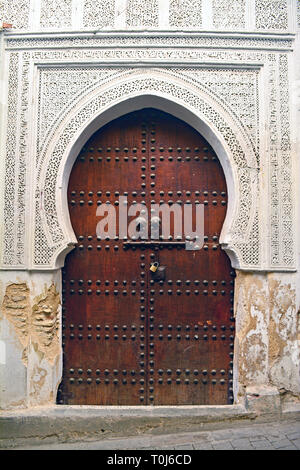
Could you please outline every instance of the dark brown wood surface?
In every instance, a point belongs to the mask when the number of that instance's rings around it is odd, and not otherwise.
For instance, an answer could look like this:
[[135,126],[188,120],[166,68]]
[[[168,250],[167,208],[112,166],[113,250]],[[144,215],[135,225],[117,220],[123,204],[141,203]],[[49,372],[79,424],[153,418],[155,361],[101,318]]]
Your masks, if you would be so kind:
[[[207,142],[190,126],[168,114],[152,109],[146,109],[124,116],[108,124],[93,135],[82,150],[75,163],[70,176],[68,195],[71,222],[78,240],[76,248],[67,256],[63,273],[63,379],[58,392],[58,403],[102,405],[144,405],[225,404],[232,403],[232,379],[234,328],[233,307],[234,271],[226,254],[220,247],[219,238],[227,207],[227,190],[223,171],[216,155]],[[96,217],[96,208],[108,202],[118,210],[119,196],[128,196],[128,206],[135,201],[146,205],[150,214],[151,203],[178,203],[204,204],[205,244],[200,251],[187,251],[173,240],[168,244],[126,244],[124,239],[97,239],[96,226],[101,218]],[[165,267],[165,280],[157,280],[148,268],[155,260]]]

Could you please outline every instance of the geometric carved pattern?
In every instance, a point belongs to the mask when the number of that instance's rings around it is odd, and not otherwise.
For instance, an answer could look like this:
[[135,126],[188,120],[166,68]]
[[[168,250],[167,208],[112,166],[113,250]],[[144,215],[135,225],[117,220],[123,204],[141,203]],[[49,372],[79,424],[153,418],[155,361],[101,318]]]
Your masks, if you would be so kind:
[[3,240],[3,263],[6,265],[12,265],[17,264],[15,258],[14,236],[15,232],[15,207],[16,167],[17,163],[16,159],[17,137],[17,120],[18,72],[19,53],[11,53],[10,57],[9,74],[8,103],[8,122],[6,144],[6,158],[5,181],[4,213],[5,229]]
[[256,24],[256,28],[259,30],[286,30],[288,27],[287,0],[255,0]]
[[[228,51],[222,52],[218,49],[230,49],[230,59],[239,62],[255,61],[262,62],[265,57],[264,50],[290,50],[294,40],[287,37],[241,37],[194,35],[187,34],[179,35],[175,32],[161,36],[152,32],[146,35],[136,33],[129,36],[123,33],[111,36],[74,36],[70,35],[50,37],[46,36],[7,38],[7,44],[9,49],[20,48],[36,48],[41,50],[33,53],[37,60],[48,57],[54,60],[65,59],[82,59],[86,54],[79,48],[96,48],[90,51],[88,58],[102,60],[110,58],[117,60],[130,58],[134,60],[148,58],[166,60],[174,59],[206,61],[214,59],[219,60],[229,59]],[[46,50],[54,47],[61,49],[55,50]],[[130,49],[137,46],[142,49]],[[157,46],[161,48],[156,51]],[[104,47],[108,48],[102,51]]]
[[[56,175],[65,150],[74,135],[80,128],[84,129],[84,122],[90,120],[92,116],[96,116],[100,109],[114,104],[120,97],[126,98],[137,92],[159,91],[175,99],[183,100],[189,107],[193,107],[198,114],[203,115],[221,133],[229,148],[233,149],[232,156],[237,167],[246,167],[246,162],[244,153],[234,133],[223,118],[209,104],[204,102],[197,94],[192,92],[186,87],[181,87],[171,82],[171,76],[162,80],[156,78],[132,79],[106,91],[89,102],[68,124],[58,140],[53,152],[45,174],[46,185],[44,191],[44,203],[46,220],[52,245],[59,245],[63,240],[63,235],[56,210],[55,196],[56,192]],[[237,241],[244,240],[251,218],[251,206],[254,202],[249,195],[253,192],[251,188],[251,180],[248,169],[244,168],[240,177],[242,193],[242,199],[232,232],[232,238]],[[250,260],[243,260],[243,250],[241,250],[241,264],[246,263]],[[37,248],[35,253],[45,253],[45,246],[42,250]],[[40,244],[41,238],[37,238],[35,243]],[[258,245],[255,252],[260,252]],[[40,260],[36,259],[36,264]]]
[[16,262],[21,265],[25,263],[24,242],[25,244],[25,230],[26,196],[28,192],[27,172],[28,162],[27,146],[28,136],[28,126],[29,122],[28,118],[29,96],[29,82],[25,79],[28,75],[30,64],[29,60],[30,56],[28,52],[24,52],[22,55],[22,76],[24,80],[22,84],[21,99],[19,114],[20,117],[18,159],[18,172],[17,181],[15,210],[17,208],[16,225]]
[[57,29],[61,28],[70,27],[72,24],[72,0],[63,0],[65,1],[57,0],[42,0],[41,4],[40,25],[42,29],[46,29],[53,28]]
[[107,0],[103,1],[95,0],[84,0],[83,13],[83,27],[94,28],[113,27],[114,23],[115,13],[115,0]]
[[[82,24],[84,28],[114,28],[114,19],[124,13],[123,28],[130,27],[137,27],[156,28],[160,26],[159,9],[159,0],[127,0],[116,8],[117,0],[66,0],[62,1],[56,0],[41,0],[40,5],[40,17],[37,23],[35,19],[34,25],[30,25],[30,6],[32,2],[28,0],[1,0],[0,5],[0,17],[4,22],[12,23],[14,28],[32,30],[59,29],[75,27],[71,20],[76,21],[76,25]],[[216,30],[247,30],[247,21],[246,16],[250,16],[250,10],[255,13],[255,29],[269,31],[275,30],[283,31],[288,29],[288,0],[233,0],[229,2],[225,0],[187,0],[163,0],[165,10],[162,14],[166,17],[163,21],[172,28],[195,28],[200,29],[205,26],[207,20]],[[78,9],[74,18],[72,18],[72,6]],[[206,8],[208,2],[211,8]]]
[[278,149],[277,137],[279,132],[277,118],[278,100],[276,86],[275,87],[276,80],[277,58],[275,54],[269,54],[269,99],[269,112],[268,121],[270,132],[270,163],[270,224],[271,238],[273,242],[270,247],[270,261],[272,266],[280,265],[280,246],[279,242],[280,222],[280,216],[279,199],[280,197],[278,183],[279,174]]
[[29,15],[29,8],[30,4],[29,0],[2,0],[0,3],[0,20],[7,23],[12,24],[14,28],[19,29],[28,29]]
[[222,0],[213,0],[213,24],[215,28],[219,30],[226,29],[238,29],[240,30],[245,27],[245,0],[231,0],[230,2]]
[[99,82],[109,79],[116,74],[120,72],[120,69],[110,68],[89,67],[77,68],[66,67],[44,68],[40,70],[39,97],[39,112],[38,120],[39,126],[37,140],[37,149],[39,153],[41,146],[46,142],[47,134],[53,124],[57,123],[60,114],[65,113],[68,105],[78,99]]
[[295,248],[294,247],[295,239],[292,228],[293,200],[293,193],[290,189],[292,186],[291,148],[290,133],[289,89],[288,82],[288,58],[286,54],[279,54],[279,88],[280,130],[280,169],[281,167],[279,186],[279,192],[281,195],[281,249],[282,254],[281,264],[291,264],[295,254]]
[[238,118],[249,138],[251,142],[251,145],[259,163],[259,117],[258,94],[258,82],[259,70],[235,69],[220,69],[216,68],[212,69],[192,69],[173,70],[183,76],[189,77],[199,85],[206,89],[206,91],[221,100],[225,108]]
[[[292,171],[291,167],[288,68],[288,50],[293,40],[284,38],[224,37],[209,38],[204,35],[165,36],[136,34],[95,37],[50,36],[31,38],[10,38],[7,45],[11,48],[9,65],[6,149],[3,263],[6,268],[26,267],[25,238],[25,228],[29,237],[31,228],[25,225],[24,216],[30,209],[28,200],[30,166],[36,156],[36,177],[41,178],[41,167],[47,172],[47,186],[39,179],[34,195],[36,203],[34,267],[50,268],[59,248],[67,243],[61,225],[61,214],[57,213],[55,194],[59,165],[68,143],[90,118],[100,113],[104,106],[109,106],[135,93],[159,92],[193,110],[194,114],[204,117],[220,133],[232,152],[238,175],[238,202],[233,224],[227,234],[234,244],[242,268],[286,270],[295,268]],[[269,168],[269,185],[270,203],[268,211],[269,223],[267,227],[262,226],[261,209],[256,213],[255,203],[259,201],[259,168]],[[94,98],[91,111],[82,106],[82,114],[76,114],[57,142],[58,128],[88,95]],[[157,64],[142,70],[144,79],[135,80],[136,69],[132,62],[149,58]],[[30,120],[28,111],[32,98],[29,92],[35,88],[38,92],[38,115]],[[265,128],[270,129],[268,152],[262,152],[260,130]],[[262,261],[260,247],[267,233],[270,241],[267,261]],[[268,98],[266,120],[263,124],[260,116],[261,100]],[[46,171],[45,152],[50,145],[55,145],[50,165]],[[38,130],[34,154],[29,140],[32,136],[32,126]],[[95,98],[104,83],[107,90],[105,96]],[[201,68],[192,66],[194,61],[207,64]],[[244,151],[253,156],[253,160],[246,162]],[[31,86],[31,79],[36,75],[40,81]],[[54,98],[61,89],[61,100]],[[109,65],[111,61],[118,64],[117,68]],[[131,68],[123,67],[128,60]],[[177,65],[186,61],[187,65],[182,67]],[[114,87],[108,88],[109,82],[114,83]],[[260,65],[247,67],[247,63]],[[34,64],[39,64],[37,73]]]
[[[222,100],[224,106],[227,110],[231,106],[231,114],[237,116],[249,138],[254,152],[259,159],[259,139],[258,130],[259,126],[258,105],[258,71],[239,69],[228,70],[224,69],[200,69],[190,68],[188,69],[169,69],[168,71],[190,80],[216,97]],[[115,75],[120,73],[120,69],[91,67],[81,68],[52,68],[42,68],[40,75],[40,81],[39,130],[38,134],[39,150],[42,143],[46,141],[47,132],[52,123],[58,124],[60,114],[66,110],[66,106],[76,100],[100,82],[110,79]]]
[[200,28],[202,20],[202,0],[183,0],[180,2],[177,0],[170,0],[169,9],[169,25],[172,27],[195,27]]
[[[271,238],[272,242],[270,248],[270,262],[272,267],[293,264],[294,254],[294,243],[292,226],[293,224],[293,195],[291,175],[290,149],[291,151],[290,134],[289,98],[288,75],[288,59],[286,54],[280,54],[279,57],[274,54],[269,54],[270,72],[269,76],[270,86],[270,105],[269,110],[270,146],[270,193],[271,199],[270,220]],[[276,73],[279,68],[279,95],[277,92],[275,85],[277,77]],[[280,121],[277,117],[277,110],[280,110]]]
[[147,0],[146,2],[143,0],[128,0],[127,8],[126,13],[126,26],[137,27],[158,27],[158,20],[159,16],[158,9],[158,0]]

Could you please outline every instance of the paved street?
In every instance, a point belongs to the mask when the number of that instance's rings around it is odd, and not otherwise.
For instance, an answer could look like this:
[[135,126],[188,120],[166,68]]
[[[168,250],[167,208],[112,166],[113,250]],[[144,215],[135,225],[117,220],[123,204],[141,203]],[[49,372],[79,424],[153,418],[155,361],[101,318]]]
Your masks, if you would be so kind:
[[181,450],[185,451],[194,450],[300,450],[300,420],[294,419],[292,420],[268,423],[236,424],[226,428],[207,431],[152,436],[144,435],[137,437],[117,439],[108,439],[104,441],[66,443],[18,447],[17,449],[32,450],[126,450]]

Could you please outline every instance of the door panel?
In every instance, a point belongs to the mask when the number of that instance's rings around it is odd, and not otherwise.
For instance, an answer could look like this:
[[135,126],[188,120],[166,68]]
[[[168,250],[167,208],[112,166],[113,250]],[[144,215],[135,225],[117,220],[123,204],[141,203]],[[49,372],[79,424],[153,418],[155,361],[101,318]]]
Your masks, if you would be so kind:
[[[113,121],[95,133],[83,148],[74,165],[69,181],[68,194],[71,221],[78,240],[77,247],[67,256],[63,274],[64,373],[58,394],[58,403],[102,405],[138,405],[223,404],[232,403],[232,371],[234,326],[233,305],[234,272],[227,256],[218,243],[227,208],[227,192],[225,179],[219,161],[208,143],[193,129],[182,121],[158,110],[144,109]],[[142,203],[150,211],[152,204],[175,203],[204,204],[205,244],[200,251],[188,251],[173,238],[163,243],[131,243],[118,237],[118,219],[116,236],[112,239],[98,239],[95,228],[101,219],[96,213],[98,207],[114,206],[118,217],[120,196],[128,197],[128,207],[134,202]],[[160,280],[149,271],[152,261],[158,261],[165,269],[165,278]]]

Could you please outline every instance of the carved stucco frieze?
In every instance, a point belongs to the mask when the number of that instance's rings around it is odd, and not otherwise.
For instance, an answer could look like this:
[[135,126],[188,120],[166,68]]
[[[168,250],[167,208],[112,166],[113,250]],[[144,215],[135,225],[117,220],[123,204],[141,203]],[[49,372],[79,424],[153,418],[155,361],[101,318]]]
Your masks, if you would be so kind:
[[[269,103],[270,157],[270,228],[271,232],[270,259],[271,266],[275,267],[284,264],[288,265],[293,263],[295,246],[292,226],[293,214],[293,200],[291,163],[290,150],[291,152],[290,131],[289,100],[288,75],[288,57],[284,53],[278,56],[274,54],[269,54],[269,79],[270,99]],[[280,119],[278,119],[278,110],[280,114]],[[279,85],[277,89],[277,82]]]
[[90,28],[106,28],[111,27],[112,29],[114,25],[115,15],[115,0],[107,0],[103,1],[93,0],[83,0],[83,17],[82,21],[83,27]]
[[0,20],[12,24],[14,28],[19,29],[25,29],[25,30],[29,28],[29,24],[30,0],[2,0],[0,3]]
[[[290,152],[290,125],[287,70],[288,64],[288,55],[284,50],[281,54],[252,50],[238,50],[182,49],[157,48],[145,50],[140,48],[102,48],[91,49],[47,49],[10,52],[7,137],[6,150],[5,232],[3,250],[3,266],[8,267],[24,266],[26,258],[24,243],[26,228],[28,234],[31,230],[24,221],[26,194],[28,186],[29,163],[35,156],[37,185],[34,195],[35,211],[33,266],[44,269],[52,267],[60,246],[67,244],[57,212],[55,193],[60,162],[72,137],[84,127],[86,122],[106,107],[111,106],[133,93],[145,93],[159,90],[171,100],[175,99],[204,117],[222,133],[224,140],[233,151],[233,155],[238,175],[239,195],[238,210],[229,234],[243,267],[262,269],[261,247],[263,232],[260,208],[252,204],[254,199],[259,202],[259,176],[257,167],[270,164],[270,178],[269,183],[270,203],[269,226],[270,236],[268,264],[263,266],[267,269],[293,269],[295,261],[295,255],[292,237],[294,232]],[[147,55],[157,62],[154,75],[155,79],[133,80],[124,84],[125,74],[134,74],[136,69],[124,67],[121,61],[118,67],[104,65],[106,60],[132,61]],[[34,90],[37,95],[37,116],[34,155],[29,149],[28,139],[32,139],[32,122],[28,120],[30,74],[37,65],[39,82]],[[270,146],[266,154],[261,146],[261,118],[260,113],[262,93],[260,77],[263,63],[268,90],[267,124],[270,130]],[[194,68],[190,62],[188,67],[166,67],[166,60],[192,60],[196,58],[203,62],[211,61],[214,67]],[[57,128],[73,114],[79,103],[83,102],[88,95],[96,98],[72,118],[57,141]],[[253,163],[243,161],[243,150],[236,141],[237,134],[253,156]],[[95,97],[95,93],[112,80],[116,86],[106,91],[104,96]],[[239,64],[243,63],[258,64],[254,67],[221,67],[230,60]],[[235,124],[235,132],[222,118],[222,113],[230,117]],[[48,167],[43,167],[47,158],[46,151],[52,145],[53,152]],[[273,145],[273,134],[280,134],[280,142]],[[47,184],[40,179],[42,169],[47,177]],[[203,100],[204,96],[217,107],[207,105]],[[279,95],[277,88],[278,80],[282,87]],[[135,43],[136,38],[132,37],[127,41]],[[193,93],[191,89],[199,89],[199,94]],[[48,67],[49,61],[57,65]],[[159,69],[159,61],[165,64]],[[57,100],[59,89],[62,95]],[[94,64],[101,59],[101,65]],[[156,76],[159,70],[161,80]]]
[[293,200],[294,194],[291,190],[292,186],[292,173],[291,150],[291,137],[289,86],[288,81],[288,56],[285,54],[279,54],[279,98],[280,120],[280,168],[283,170],[280,172],[279,189],[281,196],[281,249],[282,257],[280,261],[281,264],[292,264],[295,256],[295,238],[293,228]]
[[245,28],[246,18],[246,0],[231,0],[230,2],[222,0],[212,0],[213,21],[213,25],[216,29],[221,30],[225,29],[238,30]]
[[[70,143],[80,128],[84,129],[85,124],[102,109],[112,106],[121,99],[129,98],[134,94],[155,93],[159,92],[186,105],[200,115],[204,116],[222,135],[225,142],[232,151],[232,157],[240,172],[240,187],[239,192],[241,199],[238,205],[238,213],[232,227],[231,237],[236,243],[240,242],[240,253],[241,263],[247,263],[247,259],[243,259],[244,245],[247,245],[247,241],[249,229],[249,223],[251,224],[254,200],[253,196],[253,179],[249,171],[246,158],[236,135],[222,116],[209,104],[204,101],[196,92],[192,92],[190,86],[178,85],[172,79],[170,71],[162,73],[164,79],[158,79],[155,75],[150,78],[135,78],[128,76],[126,82],[107,89],[94,98],[71,119],[60,136],[54,148],[44,176],[47,183],[44,190],[43,205],[45,212],[45,221],[50,239],[54,247],[64,242],[64,236],[56,210],[55,196],[56,192],[56,176],[66,148]],[[36,224],[37,236],[36,235],[35,263],[40,264],[40,256],[45,257],[45,246],[41,246],[41,240],[40,236],[41,228],[40,224]],[[256,252],[259,263],[260,246],[256,246]],[[45,184],[42,180],[41,187]],[[247,162],[251,167],[251,162]],[[256,166],[252,162],[252,167]]]
[[7,117],[8,120],[6,132],[6,143],[4,191],[4,218],[3,255],[3,264],[10,266],[16,265],[15,252],[15,195],[17,167],[16,153],[17,143],[17,114],[18,92],[18,77],[19,53],[11,53],[9,67],[8,90]]
[[110,79],[121,72],[119,68],[112,68],[91,66],[78,68],[67,67],[45,68],[41,69],[39,80],[39,97],[38,120],[37,147],[37,157],[39,156],[42,145],[47,141],[47,135],[54,124],[60,120],[60,116],[66,113],[68,107],[76,101],[90,89]]
[[288,0],[255,0],[255,12],[256,28],[259,30],[288,30]]
[[200,29],[202,25],[202,0],[170,0],[169,7],[169,25],[172,27],[178,27],[176,28],[185,27],[196,27]]
[[205,90],[209,94],[216,96],[222,101],[225,108],[230,110],[231,113],[237,117],[240,122],[243,129],[247,134],[251,142],[251,145],[256,156],[259,165],[259,111],[258,82],[259,70],[235,69],[228,69],[191,69],[172,69],[182,76],[189,77]]
[[126,13],[126,26],[135,28],[138,27],[159,27],[159,13],[158,0],[146,0],[148,1],[140,0],[128,0],[127,4]]
[[[249,17],[254,16],[253,29],[260,31],[288,31],[288,5],[294,1],[282,0],[233,0],[229,2],[225,0],[150,0],[146,2],[142,0],[101,0],[43,0],[39,2],[32,0],[1,0],[0,5],[0,18],[12,24],[15,29],[36,31],[48,29],[58,29],[71,28],[76,29],[79,23],[85,29],[104,28],[120,28],[118,17],[123,14],[124,18],[121,24],[122,28],[151,28],[156,29],[161,26],[163,30],[167,24],[172,29],[192,28],[203,29],[209,23],[214,30],[248,31],[249,27]],[[77,8],[76,15],[72,15],[72,8]],[[163,8],[163,14],[159,10]]]
[[[209,95],[218,97],[223,106],[239,119],[241,126],[241,132],[247,134],[259,164],[259,133],[258,90],[258,70],[237,69],[229,70],[221,68],[204,69],[186,68],[182,69],[172,68],[168,72],[202,88]],[[47,134],[52,131],[53,124],[57,127],[62,117],[66,112],[66,107],[75,103],[79,98],[90,90],[112,79],[121,72],[121,68],[99,68],[95,67],[83,68],[48,68],[41,69],[39,87],[39,114],[38,118],[39,128],[37,137],[38,147],[38,156],[41,150],[41,146],[47,144]]]
[[[3,259],[4,263],[13,266],[25,266],[25,250],[24,246],[25,232],[26,193],[28,189],[26,178],[28,171],[28,156],[27,152],[28,130],[28,99],[29,87],[28,74],[30,65],[29,60],[30,55],[26,52],[20,56],[15,53],[11,53],[10,59],[8,97],[8,123],[6,141],[6,157],[5,180],[4,209],[5,227],[4,240]],[[21,84],[18,79],[21,68],[21,75],[24,79]]]
[[25,241],[25,232],[26,222],[25,218],[26,208],[26,195],[28,192],[28,171],[29,163],[28,158],[29,158],[27,145],[29,136],[29,118],[28,114],[29,100],[29,81],[30,55],[27,51],[22,54],[22,77],[24,77],[24,81],[22,81],[22,87],[20,95],[19,114],[20,118],[19,123],[18,159],[18,172],[16,182],[16,194],[15,209],[17,209],[16,214],[16,263],[19,265],[25,265],[25,249],[24,245]]
[[65,1],[57,0],[42,0],[40,3],[40,29],[61,29],[68,28],[72,26],[72,0],[63,0]]
[[[262,52],[267,49],[286,50],[292,49],[293,39],[286,37],[254,37],[240,36],[234,37],[213,35],[203,35],[199,34],[191,35],[186,34],[180,36],[175,33],[164,35],[152,32],[146,35],[140,35],[135,33],[127,34],[119,34],[111,36],[103,34],[96,36],[92,35],[82,36],[73,35],[69,36],[43,37],[19,38],[7,37],[7,45],[8,49],[34,48],[40,51],[35,53],[38,58],[47,55],[47,48],[57,48],[56,54],[54,50],[48,51],[51,57],[55,58],[55,54],[62,55],[66,58],[77,57],[92,57],[97,54],[99,59],[106,52],[107,58],[112,57],[114,51],[118,54],[123,53],[122,57],[130,56],[145,57],[147,52],[151,58],[155,54],[167,54],[171,57],[199,59],[201,55],[209,57],[228,58],[228,53],[226,49],[230,49],[230,56],[238,56],[247,62],[251,56],[256,56],[250,51],[255,50]],[[89,53],[85,50],[79,50],[84,47],[88,47],[94,52]],[[155,51],[157,47],[169,49]],[[103,47],[113,50],[102,51]],[[138,47],[133,51],[131,47]],[[96,53],[92,49],[97,49]],[[258,55],[257,60],[261,60]]]

